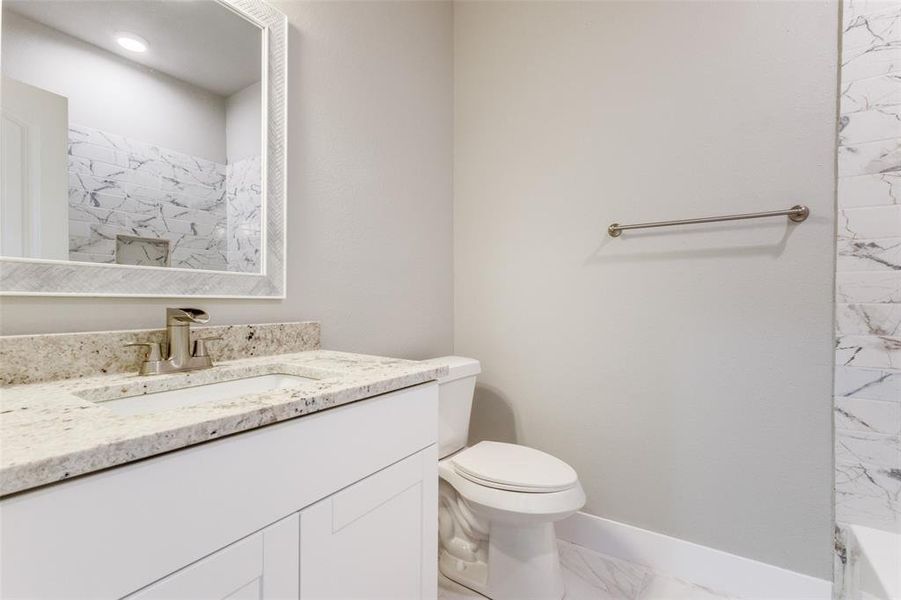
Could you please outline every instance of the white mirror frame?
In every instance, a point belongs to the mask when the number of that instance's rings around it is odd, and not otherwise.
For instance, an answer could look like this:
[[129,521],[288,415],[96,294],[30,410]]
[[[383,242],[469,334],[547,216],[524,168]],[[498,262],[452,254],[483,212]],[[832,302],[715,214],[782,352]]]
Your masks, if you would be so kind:
[[0,257],[0,295],[19,296],[97,296],[227,298],[285,298],[286,205],[287,18],[262,0],[216,0],[262,28],[263,83],[264,131],[262,170],[264,179],[262,205],[266,225],[261,234],[261,273],[246,273],[177,268],[83,263],[46,259]]

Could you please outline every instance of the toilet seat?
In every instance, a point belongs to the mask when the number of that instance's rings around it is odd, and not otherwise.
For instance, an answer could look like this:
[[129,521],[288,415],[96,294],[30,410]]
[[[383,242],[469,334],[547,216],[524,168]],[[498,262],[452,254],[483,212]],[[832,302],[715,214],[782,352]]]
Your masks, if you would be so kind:
[[[562,461],[544,453],[527,447],[495,442],[482,442],[439,461],[439,477],[453,487],[468,504],[489,518],[505,522],[532,523],[549,522],[567,516],[580,509],[585,504],[585,494],[574,471]],[[514,454],[522,460],[515,468],[509,468],[496,461],[503,453]],[[550,467],[529,476],[527,469],[530,464],[529,457],[534,458],[541,453],[540,464]],[[484,444],[510,446],[515,448],[494,449],[482,447],[478,452],[469,453]],[[511,490],[511,486],[527,488],[531,491]],[[539,478],[539,472],[553,477]],[[571,477],[573,483],[565,485]]]
[[452,456],[451,461],[457,474],[475,483],[494,489],[530,493],[549,493],[565,491],[574,487],[579,481],[574,469],[561,460],[551,455],[529,447],[501,442],[483,441]]

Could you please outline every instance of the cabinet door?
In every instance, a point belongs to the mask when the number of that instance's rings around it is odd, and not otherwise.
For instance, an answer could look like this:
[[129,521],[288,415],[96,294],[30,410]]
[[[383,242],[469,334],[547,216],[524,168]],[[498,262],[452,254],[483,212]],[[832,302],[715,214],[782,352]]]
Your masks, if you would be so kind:
[[226,547],[196,562],[129,596],[128,600],[278,600],[298,598],[299,573],[299,514],[294,514],[252,535]]
[[423,451],[396,463],[357,483],[301,511],[301,598],[305,600],[335,599],[396,600],[435,598],[437,591],[437,450],[432,446]]

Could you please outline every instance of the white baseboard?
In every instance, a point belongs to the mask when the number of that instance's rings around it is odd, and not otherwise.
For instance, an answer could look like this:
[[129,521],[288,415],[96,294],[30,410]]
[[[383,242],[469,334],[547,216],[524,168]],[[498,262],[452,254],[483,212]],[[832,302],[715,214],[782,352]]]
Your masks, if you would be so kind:
[[711,589],[749,600],[828,600],[832,598],[832,583],[827,581],[683,540],[580,512],[556,524],[556,531],[559,538],[604,554],[650,567],[655,572],[685,580]]

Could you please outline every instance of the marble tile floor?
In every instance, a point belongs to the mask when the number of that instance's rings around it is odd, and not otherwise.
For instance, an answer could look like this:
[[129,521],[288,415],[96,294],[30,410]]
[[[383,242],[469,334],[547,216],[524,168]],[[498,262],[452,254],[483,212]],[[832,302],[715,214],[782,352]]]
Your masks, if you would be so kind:
[[[577,545],[559,540],[560,554],[566,590],[565,600],[722,600],[736,597],[713,591],[695,584],[655,573],[649,568],[595,552]],[[483,596],[457,584],[439,574],[439,587],[438,600],[484,600]]]

